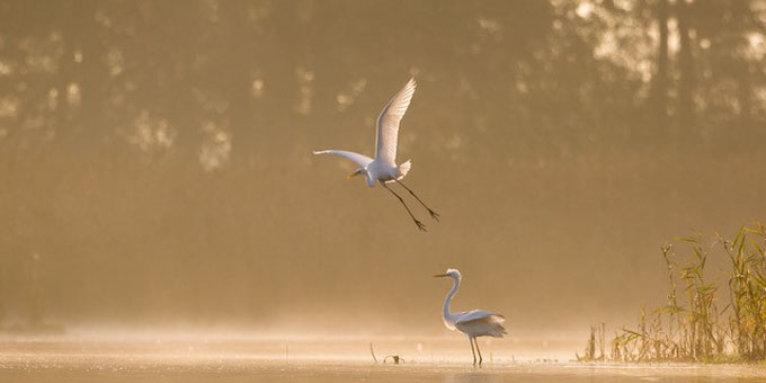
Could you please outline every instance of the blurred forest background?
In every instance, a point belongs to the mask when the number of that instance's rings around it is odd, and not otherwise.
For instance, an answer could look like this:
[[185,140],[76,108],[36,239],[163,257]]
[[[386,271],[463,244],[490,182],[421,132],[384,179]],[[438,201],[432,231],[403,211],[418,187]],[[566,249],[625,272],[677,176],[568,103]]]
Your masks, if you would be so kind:
[[[454,310],[482,307],[507,314],[511,337],[529,331],[582,328],[596,321],[632,321],[640,304],[663,300],[666,278],[659,248],[667,239],[692,232],[735,231],[740,225],[764,218],[766,118],[766,0],[409,1],[67,0],[48,1],[2,0],[0,4],[0,326],[32,328],[49,322],[73,326],[175,326],[253,328],[263,331],[397,334],[400,330],[441,335],[440,306],[448,285],[430,276],[452,266],[463,270],[465,284],[452,306]],[[429,225],[429,233],[419,233],[396,201],[380,188],[368,189],[360,179],[344,180],[352,165],[340,159],[311,156],[311,150],[336,148],[372,154],[374,121],[382,106],[413,75],[420,85],[401,128],[399,160],[414,160],[407,183],[443,216],[436,224],[414,203],[415,212]]]

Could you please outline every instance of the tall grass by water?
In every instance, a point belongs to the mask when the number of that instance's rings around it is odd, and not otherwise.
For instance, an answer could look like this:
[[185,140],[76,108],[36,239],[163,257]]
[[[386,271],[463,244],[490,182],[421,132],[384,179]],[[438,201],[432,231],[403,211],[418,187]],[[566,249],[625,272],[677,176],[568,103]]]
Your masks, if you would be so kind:
[[[641,307],[638,325],[634,328],[623,328],[616,332],[610,343],[610,355],[605,355],[604,325],[593,326],[583,355],[577,355],[579,361],[608,360],[622,362],[679,361],[692,362],[748,362],[766,359],[766,244],[766,227],[759,222],[753,225],[740,228],[731,239],[718,234],[713,237],[711,246],[706,246],[706,239],[700,235],[678,238],[660,249],[666,268],[669,288],[665,305],[651,310]],[[724,279],[710,278],[711,272],[705,269],[712,257],[724,257],[729,268]]]

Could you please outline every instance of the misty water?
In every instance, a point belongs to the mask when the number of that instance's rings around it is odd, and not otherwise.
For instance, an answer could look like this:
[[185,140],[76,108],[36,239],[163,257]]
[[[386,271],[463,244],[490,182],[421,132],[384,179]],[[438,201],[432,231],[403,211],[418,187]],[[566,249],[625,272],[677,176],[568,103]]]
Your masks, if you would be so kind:
[[[203,381],[560,381],[667,381],[748,380],[762,378],[764,367],[684,364],[580,364],[571,361],[584,353],[592,326],[605,326],[604,357],[627,361],[647,348],[611,347],[622,329],[636,329],[644,307],[647,319],[672,302],[684,318],[694,318],[681,277],[668,277],[668,270],[683,272],[694,242],[708,256],[701,278],[711,326],[697,326],[711,342],[680,359],[702,361],[749,351],[751,361],[766,357],[766,326],[766,307],[756,298],[746,319],[733,320],[730,262],[723,245],[741,228],[766,218],[766,36],[766,1],[597,0],[162,0],[0,0],[0,382]],[[368,188],[360,178],[345,179],[356,167],[343,159],[311,155],[313,150],[342,149],[373,155],[375,120],[386,101],[412,77],[418,85],[399,132],[397,162],[413,160],[404,182],[441,215],[437,222],[400,185],[394,185],[429,231],[419,232],[404,209],[382,187]],[[457,267],[464,278],[451,310],[485,309],[505,315],[506,338],[480,340],[486,366],[474,370],[467,338],[442,325],[442,303],[451,282],[431,277]],[[374,364],[368,348],[371,341],[379,357],[402,355],[404,365]],[[766,248],[766,230],[748,238],[747,251]],[[660,249],[673,244],[675,267],[668,267]],[[733,339],[747,327],[756,335],[750,343]],[[756,277],[766,273],[764,257],[753,263]],[[664,340],[666,354],[683,341]]]
[[[286,337],[282,339],[266,338],[243,334],[216,335],[108,334],[100,333],[75,336],[41,336],[0,340],[0,381],[17,382],[213,382],[353,382],[360,381],[383,382],[495,382],[518,381],[543,382],[637,382],[642,381],[687,382],[725,381],[736,382],[761,381],[766,378],[766,371],[757,366],[675,364],[665,363],[643,364],[584,364],[565,359],[572,345],[565,341],[536,341],[483,344],[485,355],[484,366],[471,367],[466,343],[452,339],[371,339],[378,361],[374,362],[369,350],[370,340]],[[401,357],[399,364],[394,364],[391,358],[383,359],[394,354]]]

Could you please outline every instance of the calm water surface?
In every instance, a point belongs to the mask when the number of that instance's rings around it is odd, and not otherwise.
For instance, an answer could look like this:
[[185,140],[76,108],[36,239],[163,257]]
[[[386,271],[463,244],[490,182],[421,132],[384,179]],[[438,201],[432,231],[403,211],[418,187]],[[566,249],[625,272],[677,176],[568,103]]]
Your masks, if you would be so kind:
[[[540,355],[542,351],[532,349],[529,354],[485,343],[485,367],[475,368],[470,365],[470,350],[463,350],[463,342],[448,340],[376,340],[375,344],[378,360],[395,349],[405,360],[405,364],[374,363],[369,352],[369,342],[359,340],[339,340],[197,339],[147,339],[120,339],[100,340],[77,338],[10,338],[0,341],[0,382],[84,382],[392,382],[646,382],[710,382],[766,382],[766,367],[759,366],[699,365],[584,365],[566,360],[547,358],[525,358],[524,355]],[[555,350],[548,350],[552,356],[559,355]]]

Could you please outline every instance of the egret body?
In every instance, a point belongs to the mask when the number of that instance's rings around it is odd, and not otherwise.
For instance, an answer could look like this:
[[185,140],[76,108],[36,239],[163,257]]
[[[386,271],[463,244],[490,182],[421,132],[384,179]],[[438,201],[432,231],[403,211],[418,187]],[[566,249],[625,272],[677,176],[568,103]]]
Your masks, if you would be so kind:
[[332,150],[314,151],[313,154],[331,154],[344,157],[356,163],[359,167],[348,178],[364,174],[368,186],[373,187],[378,183],[394,195],[404,207],[412,219],[420,230],[425,230],[425,225],[417,219],[404,201],[404,199],[386,185],[390,182],[396,182],[406,189],[415,199],[427,209],[431,217],[438,221],[439,215],[425,204],[411,189],[404,185],[401,181],[407,174],[411,167],[411,160],[396,165],[396,156],[398,141],[398,134],[400,122],[408,108],[416,88],[416,83],[414,79],[410,79],[408,83],[386,104],[377,120],[376,129],[376,145],[374,158],[353,152],[341,150]]
[[448,269],[445,274],[436,275],[433,277],[447,277],[453,279],[453,285],[446,297],[443,306],[443,320],[446,327],[451,330],[456,330],[461,332],[468,336],[473,355],[473,365],[477,364],[476,354],[478,353],[478,364],[481,365],[482,357],[476,337],[489,336],[499,338],[503,337],[507,333],[502,324],[505,320],[504,316],[500,314],[483,310],[476,310],[454,313],[450,312],[450,304],[459,287],[462,277],[458,269]]

